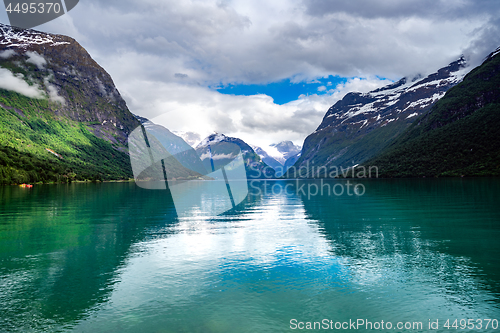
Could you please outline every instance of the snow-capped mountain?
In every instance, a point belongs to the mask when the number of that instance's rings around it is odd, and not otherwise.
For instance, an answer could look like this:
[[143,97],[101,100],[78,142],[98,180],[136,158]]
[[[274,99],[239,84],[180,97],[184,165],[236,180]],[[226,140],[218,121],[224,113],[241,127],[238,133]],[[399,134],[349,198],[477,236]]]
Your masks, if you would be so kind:
[[10,26],[0,23],[0,36],[2,37],[0,40],[0,45],[5,47],[20,48],[27,48],[36,45],[41,45],[51,47],[62,45],[71,45],[71,39],[65,36],[50,34],[30,29],[23,29]]
[[[129,111],[125,102],[116,88],[111,77],[76,40],[69,37],[9,26],[0,23],[0,119],[0,148],[7,153],[0,159],[0,165],[11,165],[2,172],[0,183],[10,183],[87,180],[129,179],[133,176],[128,153],[127,141],[129,134],[141,124]],[[17,156],[12,161],[4,156]],[[12,142],[23,143],[12,146]]]
[[282,172],[279,170],[283,168],[283,165],[274,158],[270,156],[269,155],[265,150],[260,147],[251,145],[252,149],[254,150],[256,154],[258,154],[262,161],[271,167],[276,171],[276,175],[277,177],[281,176]]
[[412,79],[404,78],[390,85],[364,94],[355,92],[349,93],[329,109],[316,131],[306,138],[300,157],[295,165],[296,168],[308,165],[333,167],[338,166],[350,166],[360,163],[373,156],[392,141],[399,134],[409,126],[419,116],[426,113],[436,101],[443,97],[447,90],[459,83],[470,70],[466,65],[466,60],[462,57],[447,66],[424,78],[418,76]]
[[364,164],[377,166],[382,177],[408,177],[473,176],[500,176],[500,143],[499,139],[500,117],[500,48],[496,48],[484,61],[481,65],[470,71],[461,82],[447,92],[445,96],[434,105],[430,111],[418,119],[408,130],[403,133],[386,149],[382,151],[372,159],[368,160]]
[[[40,95],[45,95],[49,100],[57,103],[53,111],[59,117],[66,117],[72,120],[89,123],[89,130],[95,135],[115,145],[118,150],[126,151],[125,144],[129,133],[139,125],[136,118],[130,113],[125,102],[116,88],[110,75],[94,61],[84,48],[75,40],[66,36],[45,33],[30,29],[22,29],[6,25],[0,23],[0,60],[2,69],[5,75],[21,78],[33,87],[31,91],[38,90]],[[16,79],[18,87],[22,82]],[[12,74],[5,73],[8,69]]]
[[283,141],[276,144],[272,144],[268,147],[266,147],[266,150],[270,156],[271,156],[283,165],[285,165],[286,161],[292,156],[295,155],[301,151],[301,146],[294,145],[292,141]]
[[487,59],[491,59],[499,54],[500,54],[500,47],[499,47],[487,57]]
[[195,151],[202,157],[208,145],[214,145],[225,142],[237,145],[240,149],[244,160],[248,179],[263,178],[275,178],[275,172],[273,168],[267,165],[253,149],[253,148],[242,140],[237,138],[229,137],[223,134],[218,133],[214,133],[203,140],[196,146]]
[[279,177],[292,165],[295,163],[296,159],[291,163],[286,162],[292,157],[296,157],[296,155],[300,153],[300,146],[294,145],[292,141],[283,141],[277,144],[272,144],[265,148],[265,151],[262,147],[252,146],[255,151],[267,165],[271,166],[276,172],[276,176]]

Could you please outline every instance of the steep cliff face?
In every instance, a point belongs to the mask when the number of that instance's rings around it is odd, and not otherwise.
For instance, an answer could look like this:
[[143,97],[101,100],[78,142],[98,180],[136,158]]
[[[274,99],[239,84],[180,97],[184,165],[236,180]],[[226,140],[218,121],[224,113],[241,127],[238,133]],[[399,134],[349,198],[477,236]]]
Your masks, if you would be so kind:
[[500,175],[500,48],[489,55],[482,65],[472,70],[459,84],[448,91],[445,96],[432,107],[431,111],[417,119],[408,130],[401,135],[388,147],[374,158],[366,162],[379,167],[380,175],[384,177],[398,177],[475,176]]
[[389,144],[419,116],[428,112],[434,103],[444,96],[446,91],[461,81],[468,70],[465,66],[465,60],[462,58],[426,77],[404,78],[397,82],[380,89],[364,94],[353,92],[348,94],[329,109],[317,130],[306,138],[300,157],[295,164],[296,169],[306,166],[347,167],[360,163],[373,156]]
[[0,66],[9,70],[16,75],[23,75],[23,79],[29,83],[36,86],[47,95],[52,102],[50,107],[57,119],[68,119],[88,124],[90,131],[98,137],[115,144],[116,149],[124,150],[128,134],[139,125],[137,119],[129,112],[125,102],[117,90],[110,75],[94,61],[84,48],[72,38],[66,36],[49,34],[32,30],[25,30],[0,24],[0,52],[4,52],[4,57],[0,57]]
[[0,24],[0,183],[48,181],[64,181],[90,179],[126,179],[132,176],[127,150],[127,137],[140,123],[129,111],[108,73],[96,63],[80,44],[69,37],[16,28]]

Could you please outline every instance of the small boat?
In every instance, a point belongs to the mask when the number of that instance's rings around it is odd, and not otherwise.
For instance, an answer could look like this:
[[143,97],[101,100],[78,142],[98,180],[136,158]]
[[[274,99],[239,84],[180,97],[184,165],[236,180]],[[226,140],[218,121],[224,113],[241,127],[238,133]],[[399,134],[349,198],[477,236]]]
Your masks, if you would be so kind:
[[34,186],[31,184],[23,184],[25,183],[21,184],[18,186],[25,188],[31,188]]

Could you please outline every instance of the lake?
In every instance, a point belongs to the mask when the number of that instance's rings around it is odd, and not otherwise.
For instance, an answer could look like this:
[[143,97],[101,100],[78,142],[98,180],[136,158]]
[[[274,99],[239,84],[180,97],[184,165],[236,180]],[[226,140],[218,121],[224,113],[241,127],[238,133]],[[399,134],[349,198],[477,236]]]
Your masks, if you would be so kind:
[[[294,181],[254,181],[247,198],[233,210],[217,216],[198,209],[179,217],[167,192],[141,189],[133,183],[38,185],[31,189],[10,186],[0,187],[0,332],[291,332],[314,327],[317,331],[345,329],[356,323],[356,330],[425,332],[432,331],[458,331],[466,319],[473,331],[500,332],[500,178],[463,179],[356,180],[363,185],[364,192],[338,195],[302,193]],[[346,183],[341,180],[330,180],[330,185]],[[319,185],[319,180],[301,182]]]

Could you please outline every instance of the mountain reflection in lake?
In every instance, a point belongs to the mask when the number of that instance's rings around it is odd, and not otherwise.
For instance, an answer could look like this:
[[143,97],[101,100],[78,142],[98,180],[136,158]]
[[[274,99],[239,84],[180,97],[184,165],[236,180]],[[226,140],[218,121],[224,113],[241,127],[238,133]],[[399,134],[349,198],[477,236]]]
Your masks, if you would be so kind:
[[[500,216],[499,199],[500,181],[496,179],[439,179],[435,180],[365,180],[365,195],[308,196],[296,191],[276,191],[295,181],[259,181],[252,184],[248,198],[234,210],[217,217],[195,207],[191,213],[179,218],[166,192],[140,189],[133,184],[119,183],[36,186],[31,191],[15,187],[0,187],[1,331],[154,332],[290,332],[290,320],[309,321],[363,319],[399,322],[474,318],[500,318]],[[214,199],[207,194],[207,202]]]

